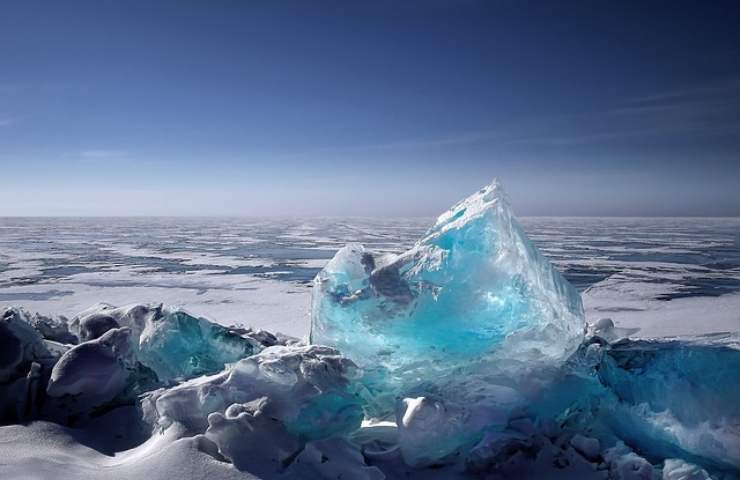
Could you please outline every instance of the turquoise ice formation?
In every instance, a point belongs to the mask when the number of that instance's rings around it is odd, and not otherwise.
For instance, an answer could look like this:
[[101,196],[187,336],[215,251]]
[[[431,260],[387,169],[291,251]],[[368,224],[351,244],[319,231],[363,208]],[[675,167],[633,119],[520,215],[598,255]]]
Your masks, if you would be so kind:
[[137,305],[118,308],[103,304],[74,319],[72,323],[72,330],[83,340],[94,339],[110,329],[120,327],[128,327],[131,331],[132,348],[138,361],[154,372],[160,382],[168,383],[178,379],[186,379],[195,376],[219,371],[226,365],[257,352],[262,348],[259,341],[234,330],[191,315],[183,311],[154,306]]
[[618,342],[609,346],[603,356],[598,369],[598,378],[610,394],[607,399],[601,399],[599,414],[618,437],[641,448],[645,453],[660,458],[675,457],[699,460],[704,466],[740,468],[740,339],[735,334],[722,337],[708,337],[678,340],[634,340]]
[[181,311],[167,312],[152,321],[142,333],[139,339],[139,360],[153,370],[160,379],[186,378],[220,370],[225,364],[233,362],[257,352],[254,342],[244,338],[224,327],[190,315]]
[[341,249],[317,276],[314,283],[310,342],[336,347],[367,371],[366,383],[375,396],[415,393],[415,386],[421,383],[451,384],[450,376],[471,373],[474,368],[487,374],[494,369],[510,371],[508,377],[515,377],[518,370],[558,365],[576,350],[582,340],[585,322],[580,296],[529,240],[513,216],[500,185],[495,181],[440,215],[434,226],[408,251],[399,255],[377,255],[354,243]]
[[736,340],[715,338],[667,341],[616,341],[620,333],[605,319],[585,338],[585,321],[580,296],[537,250],[514,219],[500,186],[494,182],[448,210],[412,249],[399,255],[376,255],[355,244],[342,248],[318,275],[314,284],[311,332],[311,342],[333,346],[363,368],[362,384],[367,416],[396,420],[400,451],[406,464],[418,468],[452,461],[462,452],[477,458],[470,465],[497,465],[503,454],[500,448],[516,450],[521,435],[535,435],[539,427],[516,418],[522,410],[539,419],[557,419],[572,432],[584,432],[570,440],[582,457],[593,461],[602,455],[601,446],[609,447],[616,478],[621,470],[651,474],[652,464],[631,450],[617,446],[623,439],[652,461],[677,458],[718,470],[740,468],[740,351]]
[[590,336],[562,368],[559,376],[540,397],[528,404],[528,412],[542,418],[560,418],[562,425],[574,431],[586,432],[608,446],[624,441],[654,463],[667,459],[682,459],[719,472],[740,469],[740,367],[740,338],[735,334],[720,334],[701,337],[658,339],[622,339],[610,343],[598,336]]

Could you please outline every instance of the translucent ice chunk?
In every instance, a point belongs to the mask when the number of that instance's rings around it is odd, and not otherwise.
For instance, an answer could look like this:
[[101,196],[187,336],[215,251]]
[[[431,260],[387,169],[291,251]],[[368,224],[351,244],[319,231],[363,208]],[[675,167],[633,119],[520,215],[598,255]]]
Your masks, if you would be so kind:
[[232,362],[256,352],[255,344],[222,326],[189,315],[183,311],[166,312],[160,317],[151,322],[144,331],[139,340],[139,358],[142,363],[152,368],[161,380],[177,377],[188,377],[216,371],[223,368],[224,364]]
[[158,306],[136,305],[117,308],[109,305],[102,304],[83,313],[72,321],[72,329],[83,339],[98,337],[110,329],[122,326],[130,328],[132,334],[133,346],[137,360],[155,372],[160,382],[169,383],[176,379],[186,378],[220,371],[227,364],[253,354],[261,349],[261,343],[249,335],[191,315],[181,310],[174,310]]
[[645,452],[660,458],[674,457],[697,460],[704,466],[723,468],[731,467],[740,468],[740,364],[740,344],[736,335],[724,338],[702,338],[667,341],[622,341],[612,345],[606,351],[598,371],[600,380],[613,396],[611,401],[603,400],[600,413],[619,437],[625,439]]
[[490,372],[495,368],[508,370],[514,378],[518,368],[536,369],[543,365],[557,365],[575,351],[582,339],[585,322],[580,295],[536,249],[513,217],[500,186],[496,181],[456,205],[438,218],[437,222],[412,249],[397,256],[377,256],[358,245],[349,245],[339,251],[315,279],[313,294],[311,342],[335,347],[368,371],[366,382],[376,395],[401,396],[422,396],[430,390],[417,391],[418,384],[451,385],[450,376],[460,376],[459,368]]

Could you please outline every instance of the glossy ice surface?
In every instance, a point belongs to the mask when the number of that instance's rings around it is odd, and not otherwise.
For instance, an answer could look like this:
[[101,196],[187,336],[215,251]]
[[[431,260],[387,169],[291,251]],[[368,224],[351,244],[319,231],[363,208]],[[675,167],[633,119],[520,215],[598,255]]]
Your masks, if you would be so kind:
[[740,338],[736,334],[692,339],[665,341],[640,340],[619,342],[611,346],[603,357],[599,370],[599,379],[613,396],[602,408],[610,427],[622,438],[641,448],[647,453],[661,457],[699,458],[706,465],[740,468],[740,359]]
[[540,364],[556,365],[573,353],[581,342],[585,322],[580,296],[528,239],[512,214],[500,185],[494,182],[456,205],[438,218],[436,224],[409,250],[399,255],[378,255],[355,243],[342,248],[316,278],[314,286],[311,337],[312,343],[334,346],[373,375],[383,377],[372,383],[380,395],[386,382],[390,389],[397,384],[405,393],[419,383],[449,382],[446,376],[458,369],[483,361],[492,369],[505,363],[508,368],[520,363],[529,368]]

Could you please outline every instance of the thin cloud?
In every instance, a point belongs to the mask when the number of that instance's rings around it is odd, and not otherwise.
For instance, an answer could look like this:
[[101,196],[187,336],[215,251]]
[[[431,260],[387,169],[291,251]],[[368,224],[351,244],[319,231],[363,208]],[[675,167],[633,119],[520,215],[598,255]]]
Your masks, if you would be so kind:
[[498,138],[506,138],[507,135],[505,131],[492,129],[493,130],[473,131],[461,132],[445,136],[437,137],[416,138],[372,145],[365,147],[371,149],[401,149],[430,148],[454,145],[458,145],[471,144],[494,140]]
[[725,100],[733,98],[737,100],[740,96],[740,77],[734,76],[721,80],[703,84],[698,86],[649,95],[630,99],[629,103],[636,104],[669,103],[680,101],[689,101],[693,99],[698,99],[705,100],[710,99]]
[[124,157],[128,157],[128,152],[119,150],[93,149],[95,150],[87,150],[80,152],[80,156],[84,159],[96,160],[113,159]]
[[604,143],[631,139],[658,138],[668,140],[687,137],[708,137],[740,134],[740,78],[734,78],[686,89],[629,99],[616,108],[600,111],[568,114],[533,116],[515,121],[506,126],[496,130],[460,133],[445,137],[409,140],[377,145],[372,148],[432,148],[453,145],[476,144],[493,141],[501,145],[529,145],[567,146]]
[[507,124],[486,129],[456,132],[445,135],[415,137],[371,144],[342,146],[329,146],[291,155],[291,157],[314,155],[318,152],[347,152],[380,150],[387,151],[405,151],[441,149],[451,147],[488,144],[498,146],[544,146],[559,147],[606,144],[617,142],[625,143],[650,139],[671,141],[688,138],[707,138],[723,136],[738,136],[740,132],[740,77],[733,77],[723,81],[694,87],[627,99],[611,108],[598,111],[533,115],[510,120]]

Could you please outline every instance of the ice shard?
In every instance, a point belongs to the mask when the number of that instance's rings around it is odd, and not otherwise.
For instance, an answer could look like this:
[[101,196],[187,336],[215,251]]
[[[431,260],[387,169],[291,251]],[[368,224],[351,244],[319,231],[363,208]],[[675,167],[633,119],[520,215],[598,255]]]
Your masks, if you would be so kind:
[[414,386],[422,384],[452,384],[462,368],[468,373],[474,363],[489,373],[494,366],[516,372],[518,367],[535,369],[542,365],[557,365],[577,349],[583,337],[584,315],[580,295],[542,255],[526,236],[513,216],[500,184],[495,181],[440,215],[434,226],[409,250],[399,255],[377,255],[358,245],[349,245],[340,250],[314,280],[311,332],[311,342],[335,347],[366,370],[368,386],[378,394],[387,389],[394,390],[391,396],[417,396],[439,392],[434,386],[420,390]]
[[166,308],[162,306],[134,305],[116,308],[110,305],[102,304],[90,309],[72,320],[72,329],[81,340],[94,339],[119,326],[130,328],[134,352],[138,361],[155,372],[160,382],[167,383],[180,379],[219,371],[227,364],[258,352],[262,347],[260,340],[254,336],[260,332],[243,332],[216,324],[205,319],[192,316],[181,310]]
[[619,437],[639,447],[643,451],[658,458],[676,457],[699,462],[705,466],[721,468],[740,468],[740,349],[740,337],[733,335],[720,336],[715,336],[676,340],[624,340],[611,345],[604,354],[598,370],[598,378],[612,395],[602,401],[599,414]]

